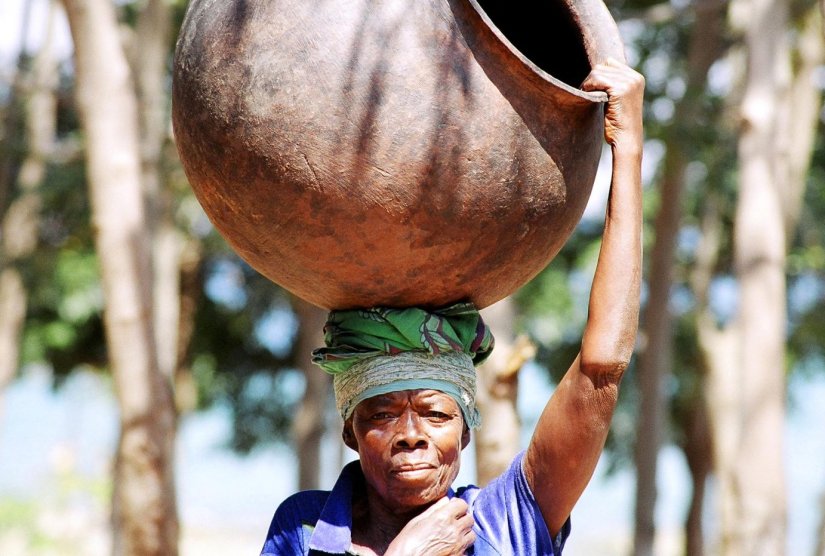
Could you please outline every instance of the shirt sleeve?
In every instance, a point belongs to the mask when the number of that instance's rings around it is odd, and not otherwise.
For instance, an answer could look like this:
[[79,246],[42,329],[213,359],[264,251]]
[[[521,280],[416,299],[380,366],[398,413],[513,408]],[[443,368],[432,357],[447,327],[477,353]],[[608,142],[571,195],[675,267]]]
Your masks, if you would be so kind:
[[264,545],[261,552],[261,556],[303,556],[308,553],[308,538],[317,519],[323,504],[322,500],[312,492],[300,492],[289,497],[278,507],[271,522]]
[[472,508],[477,538],[475,554],[479,556],[486,554],[518,555],[533,554],[540,556],[559,556],[570,531],[570,523],[569,518],[556,537],[552,538],[522,468],[524,451],[516,457],[508,470],[485,487],[480,489],[469,489],[462,495]]

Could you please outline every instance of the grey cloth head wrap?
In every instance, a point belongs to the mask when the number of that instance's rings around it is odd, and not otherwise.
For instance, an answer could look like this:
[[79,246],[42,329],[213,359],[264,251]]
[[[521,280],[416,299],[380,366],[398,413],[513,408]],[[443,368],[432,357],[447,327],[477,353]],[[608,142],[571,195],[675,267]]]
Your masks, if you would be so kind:
[[436,355],[418,351],[410,351],[392,355],[382,355],[366,358],[352,365],[346,373],[335,374],[333,383],[338,411],[344,420],[349,418],[357,405],[364,400],[378,395],[405,390],[430,389],[440,391],[452,397],[460,407],[466,425],[471,428],[477,428],[480,424],[480,415],[475,405],[476,389],[476,373],[471,356],[461,352],[449,352]]

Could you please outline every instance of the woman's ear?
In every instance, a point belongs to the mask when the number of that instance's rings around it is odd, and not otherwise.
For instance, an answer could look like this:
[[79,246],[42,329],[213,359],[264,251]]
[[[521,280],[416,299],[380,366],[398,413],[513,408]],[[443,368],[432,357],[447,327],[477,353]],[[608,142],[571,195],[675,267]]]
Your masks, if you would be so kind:
[[346,446],[355,451],[358,452],[358,444],[353,431],[352,426],[352,419],[350,418],[345,421],[342,432],[342,439]]
[[461,448],[462,450],[467,447],[471,439],[471,433],[469,427],[465,424],[463,428],[461,443],[462,441]]

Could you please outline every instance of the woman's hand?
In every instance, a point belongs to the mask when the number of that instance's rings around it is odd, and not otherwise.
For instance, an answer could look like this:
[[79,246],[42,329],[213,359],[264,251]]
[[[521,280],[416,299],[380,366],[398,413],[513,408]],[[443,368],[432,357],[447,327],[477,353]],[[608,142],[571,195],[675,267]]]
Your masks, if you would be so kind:
[[475,542],[475,534],[473,530],[474,521],[468,511],[468,504],[459,498],[449,499],[445,496],[407,524],[389,546],[384,556],[460,556]]
[[608,59],[605,63],[595,66],[581,85],[582,90],[607,92],[608,98],[605,114],[605,139],[613,148],[640,148],[643,136],[642,115],[643,94],[645,81],[643,76],[628,66],[613,59]]

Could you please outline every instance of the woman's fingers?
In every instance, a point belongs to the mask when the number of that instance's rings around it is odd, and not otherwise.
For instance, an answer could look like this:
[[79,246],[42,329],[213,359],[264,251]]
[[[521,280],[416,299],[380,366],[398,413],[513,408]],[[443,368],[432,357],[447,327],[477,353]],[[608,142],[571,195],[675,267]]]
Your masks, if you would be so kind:
[[596,65],[582,84],[582,89],[586,91],[605,91],[609,97],[605,113],[605,138],[612,146],[622,142],[640,143],[642,134],[642,109],[644,85],[645,81],[643,76],[625,64],[613,59],[609,59],[604,63]]

